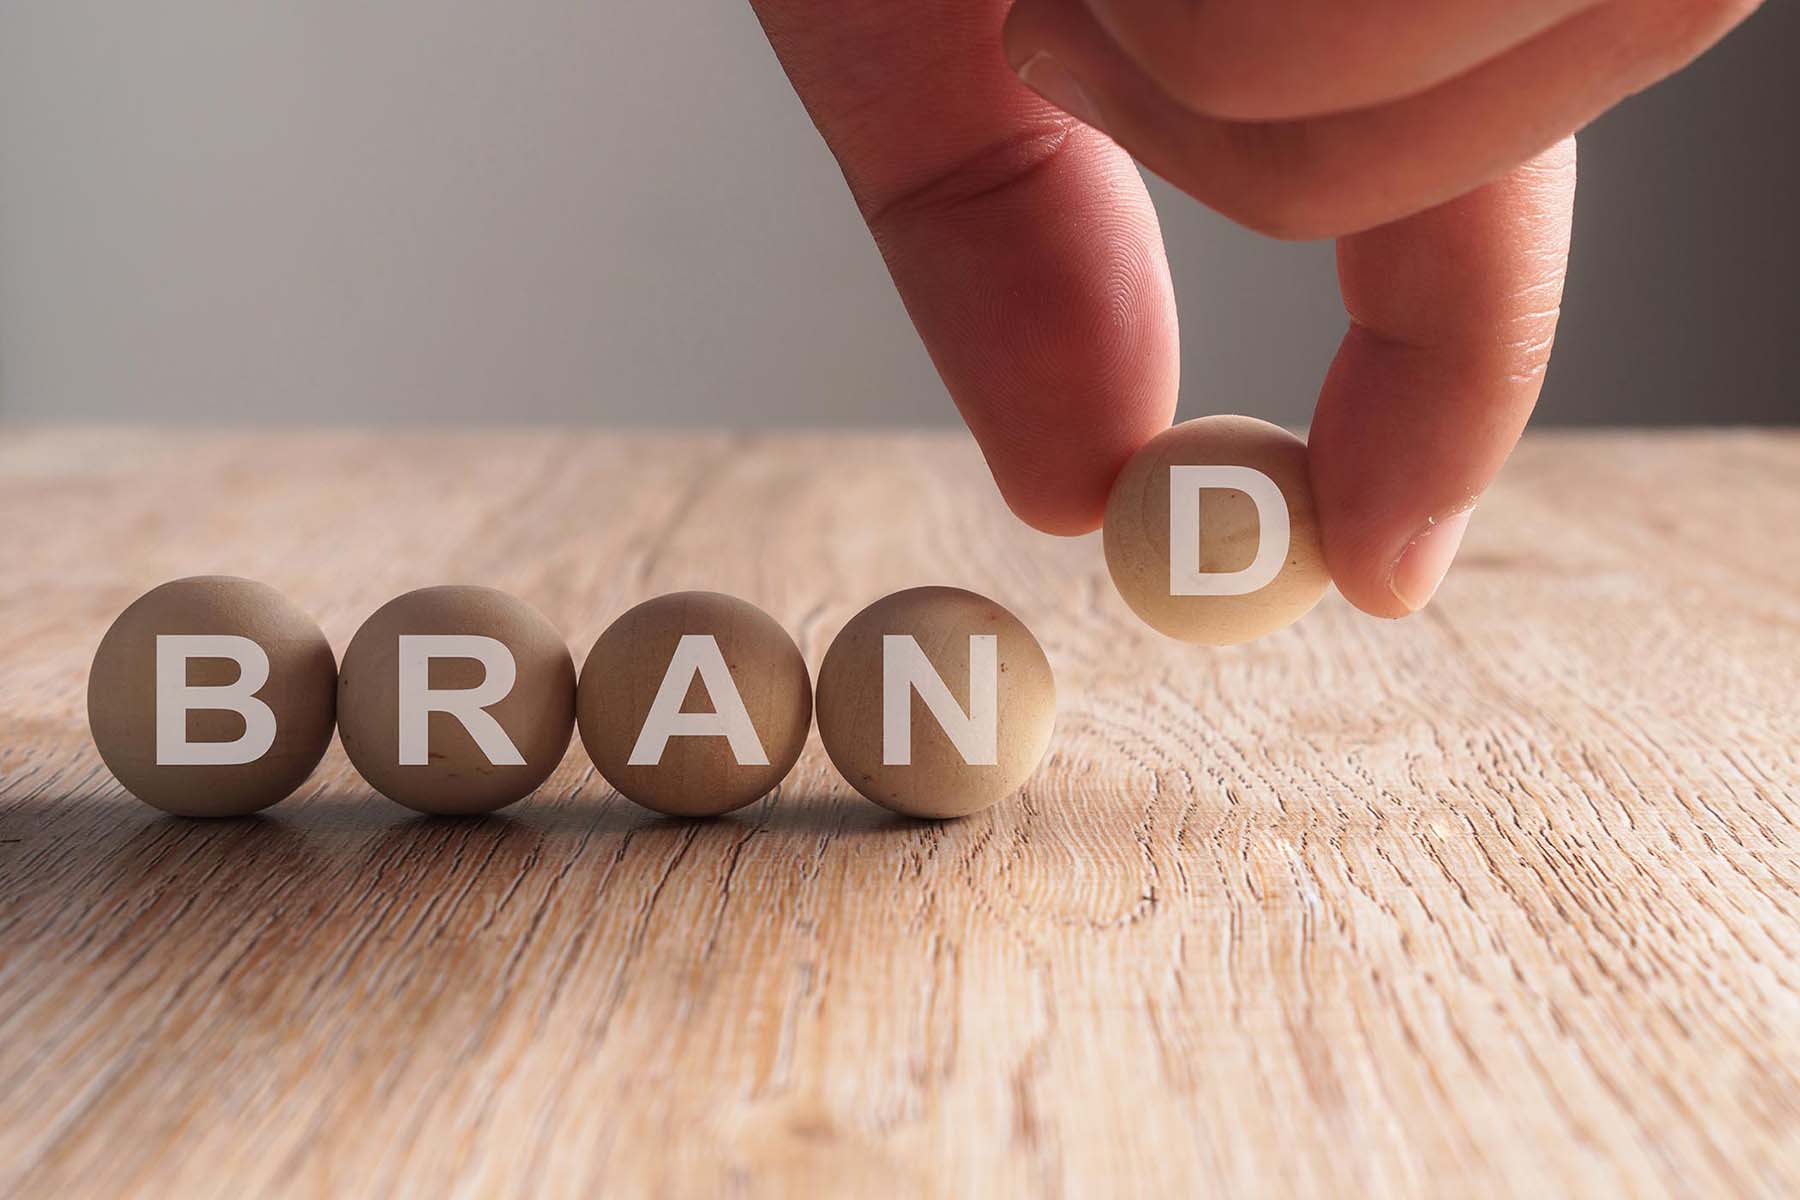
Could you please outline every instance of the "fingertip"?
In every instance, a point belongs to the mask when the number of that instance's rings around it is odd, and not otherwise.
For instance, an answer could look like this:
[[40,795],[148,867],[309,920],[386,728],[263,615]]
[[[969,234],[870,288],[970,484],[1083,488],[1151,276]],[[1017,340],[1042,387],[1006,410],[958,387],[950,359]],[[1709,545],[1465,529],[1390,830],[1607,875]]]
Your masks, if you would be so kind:
[[1353,329],[1330,370],[1309,437],[1309,466],[1327,565],[1338,591],[1356,608],[1379,619],[1401,619],[1428,607],[1452,566],[1478,496],[1509,451],[1530,407],[1510,407],[1508,389],[1481,386],[1480,377],[1435,369],[1431,359]]
[[1059,537],[1079,537],[1100,528],[1104,507],[1103,503],[1098,510],[1087,505],[1033,493],[1019,494],[1002,485],[999,489],[1003,500],[1011,512],[1022,522],[1038,532]]
[[1379,522],[1362,522],[1340,515],[1322,519],[1327,567],[1339,592],[1356,608],[1379,619],[1398,620],[1420,613],[1433,603],[1453,568],[1473,513],[1473,503],[1469,507],[1428,518],[1394,547],[1391,527]]
[[1028,525],[1053,535],[1079,535],[1098,527],[1112,483],[1127,459],[1173,420],[1179,386],[1179,340],[1172,285],[1153,206],[1129,158],[1101,136],[1079,129],[1050,157],[1000,186],[886,224],[880,241],[900,293],[958,409],[974,435],[1008,506]]
[[1054,16],[1054,6],[1046,4],[1044,0],[1015,0],[1006,15],[1001,28],[1001,43],[1004,55],[1014,71],[1018,72],[1045,49],[1045,26],[1048,19]]
[[1066,537],[1085,535],[1100,527],[1113,482],[1131,455],[1169,424],[1168,418],[1145,412],[1140,421],[1101,427],[1089,422],[1044,428],[1031,434],[976,434],[1002,499],[1019,520],[1042,533]]
[[1343,490],[1334,486],[1328,463],[1322,470],[1316,447],[1311,459],[1315,498],[1326,566],[1336,589],[1349,603],[1369,616],[1395,621],[1418,611],[1403,600],[1394,582],[1406,544],[1393,545],[1388,523],[1359,514],[1343,502]]
[[1388,573],[1389,592],[1411,613],[1421,610],[1434,598],[1458,552],[1472,514],[1471,508],[1439,518],[1433,518],[1410,540]]

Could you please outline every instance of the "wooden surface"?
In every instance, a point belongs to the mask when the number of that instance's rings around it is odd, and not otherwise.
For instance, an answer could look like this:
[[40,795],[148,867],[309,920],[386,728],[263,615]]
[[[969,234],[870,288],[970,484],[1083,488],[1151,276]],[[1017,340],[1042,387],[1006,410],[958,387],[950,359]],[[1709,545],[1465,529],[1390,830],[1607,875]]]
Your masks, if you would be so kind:
[[[0,1194],[16,1196],[333,1194],[1002,1195],[1797,1194],[1800,1183],[1800,435],[1786,434],[1544,436],[1528,443],[1475,518],[1460,565],[1429,614],[1396,624],[1360,617],[1334,596],[1297,628],[1237,651],[1186,649],[1140,629],[1108,587],[1096,538],[1058,542],[1012,522],[963,437],[223,436],[13,432],[0,440]],[[335,749],[303,794],[259,819],[207,824],[165,818],[122,795],[90,747],[82,711],[87,660],[112,615],[156,581],[201,571],[264,578],[317,615],[340,653],[360,619],[401,589],[454,580],[503,586],[544,609],[580,652],[626,606],[667,589],[715,587],[763,604],[795,634],[813,667],[849,615],[886,590],[937,580],[994,595],[1031,624],[1057,668],[1063,710],[1048,764],[1021,798],[958,824],[906,823],[859,801],[832,773],[815,740],[776,797],[714,823],[661,820],[608,792],[576,748],[540,795],[494,819],[425,820],[370,795]]]

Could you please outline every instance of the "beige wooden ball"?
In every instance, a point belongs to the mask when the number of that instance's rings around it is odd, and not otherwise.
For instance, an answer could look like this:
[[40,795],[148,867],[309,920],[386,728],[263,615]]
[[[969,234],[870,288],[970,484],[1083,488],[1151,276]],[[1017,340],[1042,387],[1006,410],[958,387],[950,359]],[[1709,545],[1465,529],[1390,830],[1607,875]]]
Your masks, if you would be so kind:
[[[1000,604],[974,593],[950,587],[921,587],[892,594],[870,605],[848,623],[829,648],[820,669],[815,706],[821,738],[829,757],[847,782],[870,801],[914,817],[949,818],[977,812],[1016,792],[1033,773],[1048,748],[1055,720],[1055,683],[1047,657],[1028,628]],[[937,711],[925,691],[936,693]]]
[[[404,806],[426,813],[463,816],[497,810],[532,793],[559,765],[571,738],[576,680],[571,655],[559,631],[535,609],[506,593],[484,587],[456,585],[425,588],[399,596],[379,608],[354,635],[339,671],[338,712],[340,737],[354,766],[375,789]],[[503,680],[509,657],[514,678],[510,689],[492,699]]]
[[[313,772],[329,744],[334,722],[336,666],[331,648],[316,623],[273,588],[245,579],[207,575],[162,584],[130,604],[106,632],[96,652],[89,677],[88,710],[91,732],[103,761],[128,791],[147,804],[182,817],[229,817],[252,813],[286,798]],[[261,668],[254,651],[237,644],[204,646],[177,638],[220,637],[248,639],[267,660],[267,680],[244,698],[230,690]],[[158,657],[168,671],[163,695],[175,723],[159,730]],[[273,720],[272,739],[262,721],[260,703]],[[244,658],[218,656],[222,649]]]
[[602,776],[629,800],[663,814],[691,817],[718,815],[745,806],[771,791],[791,771],[803,748],[812,719],[812,685],[805,661],[788,633],[762,610],[743,600],[711,592],[680,592],[651,599],[622,614],[598,639],[581,669],[577,702],[577,723],[584,746]]
[[[1318,604],[1329,583],[1310,487],[1306,443],[1280,427],[1246,416],[1216,415],[1185,422],[1157,436],[1128,461],[1111,490],[1104,518],[1104,553],[1115,587],[1133,611],[1154,629],[1185,642],[1222,646],[1246,642],[1292,624]],[[1276,540],[1283,513],[1288,530],[1285,555]]]

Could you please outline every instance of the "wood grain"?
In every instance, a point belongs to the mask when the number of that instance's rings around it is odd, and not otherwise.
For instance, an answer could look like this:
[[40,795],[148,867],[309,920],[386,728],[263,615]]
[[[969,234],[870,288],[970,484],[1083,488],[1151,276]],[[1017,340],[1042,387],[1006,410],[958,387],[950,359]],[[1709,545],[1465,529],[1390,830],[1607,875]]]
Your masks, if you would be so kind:
[[[1109,588],[1097,540],[1041,538],[1009,519],[963,437],[460,435],[159,435],[96,431],[4,434],[0,449],[0,1194],[20,1196],[953,1194],[958,1195],[1800,1194],[1800,435],[1567,435],[1530,440],[1475,518],[1461,563],[1428,616],[1393,624],[1360,617],[1334,596],[1293,630],[1233,651],[1187,649],[1142,629]],[[606,790],[576,747],[539,796],[493,819],[424,819],[370,795],[335,748],[303,795],[256,820],[186,823],[135,804],[105,774],[83,728],[85,666],[111,616],[156,581],[202,571],[263,578],[316,614],[340,652],[361,618],[402,589],[453,580],[502,586],[546,611],[581,655],[611,617],[654,593],[699,587],[741,594],[784,622],[814,665],[847,617],[885,591],[936,581],[989,593],[1025,618],[1056,665],[1063,713],[1047,767],[1019,799],[957,824],[912,824],[867,805],[832,775],[815,738],[779,794],[726,819],[692,823],[656,818]]]

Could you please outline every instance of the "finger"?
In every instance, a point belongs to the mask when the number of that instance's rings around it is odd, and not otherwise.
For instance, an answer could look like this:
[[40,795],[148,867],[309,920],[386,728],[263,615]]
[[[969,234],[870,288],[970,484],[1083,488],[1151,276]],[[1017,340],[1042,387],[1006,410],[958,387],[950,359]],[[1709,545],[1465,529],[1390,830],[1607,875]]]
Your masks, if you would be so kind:
[[1311,470],[1328,565],[1339,590],[1357,606],[1377,616],[1400,617],[1428,603],[1458,549],[1472,508],[1516,443],[1538,397],[1553,342],[1567,261],[1575,182],[1575,140],[1567,140],[1501,179],[1457,201],[1339,242],[1339,278],[1351,325],[1326,380],[1309,437]]
[[1006,51],[1028,82],[1053,62],[1088,120],[1103,127],[1151,169],[1236,221],[1285,238],[1336,236],[1380,225],[1462,195],[1534,156],[1624,97],[1673,71],[1703,50],[1755,7],[1756,0],[1609,0],[1437,87],[1376,108],[1292,121],[1234,122],[1198,115],[1167,96],[1106,36],[1079,0],[1021,0],[1007,21]]
[[998,42],[1005,1],[930,0],[911,4],[873,0],[757,0],[755,7],[779,58],[842,168],[928,352],[985,454],[1006,502],[1027,522],[1053,533],[1079,533],[1097,527],[1111,482],[1126,458],[1172,420],[1178,384],[1177,334],[1171,281],[1154,210],[1130,158],[1110,141],[1045,104],[1008,71]]
[[1263,0],[1257,3],[1197,3],[1193,0],[1085,0],[1095,19],[1133,62],[1171,98],[1194,111],[1234,120],[1289,119],[1371,106],[1426,89],[1518,45],[1599,0],[1376,0]]

